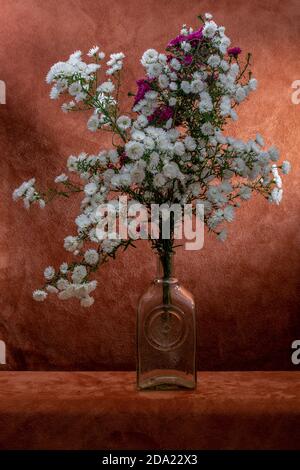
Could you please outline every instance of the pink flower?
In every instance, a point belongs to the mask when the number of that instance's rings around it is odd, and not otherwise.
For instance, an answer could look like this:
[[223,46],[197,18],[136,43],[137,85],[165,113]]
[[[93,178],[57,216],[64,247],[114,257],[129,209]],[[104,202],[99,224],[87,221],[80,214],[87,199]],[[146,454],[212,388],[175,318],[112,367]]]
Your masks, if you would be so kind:
[[137,80],[138,89],[136,94],[135,96],[134,105],[136,105],[140,100],[144,98],[146,92],[152,89],[149,82],[152,80],[142,79],[138,79],[140,80]]
[[175,47],[179,45],[183,42],[191,42],[195,43],[193,45],[199,42],[203,37],[202,30],[202,26],[199,30],[195,31],[187,35],[182,35],[182,34],[173,39],[168,43],[167,48]]
[[128,158],[126,154],[124,153],[123,152],[120,156],[120,157],[119,161],[121,166],[124,166]]
[[193,60],[193,56],[190,54],[186,54],[188,55],[185,55],[183,60],[185,65],[189,65],[191,64]]
[[167,121],[169,119],[173,116],[173,108],[172,108],[168,106],[162,106],[158,108],[157,108],[152,115],[148,117],[148,121],[151,122],[155,120],[157,120],[163,122]]
[[242,51],[240,47],[234,47],[227,50],[227,51],[229,55],[234,57],[237,58],[238,56]]

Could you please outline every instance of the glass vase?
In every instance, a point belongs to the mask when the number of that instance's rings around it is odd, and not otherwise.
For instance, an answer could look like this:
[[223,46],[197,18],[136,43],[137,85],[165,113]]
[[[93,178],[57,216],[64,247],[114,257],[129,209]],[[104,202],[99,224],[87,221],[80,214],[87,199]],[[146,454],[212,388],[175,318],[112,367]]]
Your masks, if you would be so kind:
[[172,253],[158,255],[157,266],[157,275],[147,290],[140,299],[138,307],[137,320],[137,385],[139,390],[155,389],[159,390],[182,389],[194,389],[196,385],[196,367],[195,363],[196,345],[195,310],[193,295],[180,284],[174,273],[174,257]]

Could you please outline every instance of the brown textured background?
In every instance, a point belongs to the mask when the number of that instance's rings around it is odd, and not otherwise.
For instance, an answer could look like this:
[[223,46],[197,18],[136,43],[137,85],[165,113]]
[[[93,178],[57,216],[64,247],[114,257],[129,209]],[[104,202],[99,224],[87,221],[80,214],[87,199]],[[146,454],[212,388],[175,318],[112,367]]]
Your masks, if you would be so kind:
[[267,144],[275,143],[293,164],[293,173],[285,178],[284,200],[280,207],[275,207],[258,198],[243,205],[230,229],[229,239],[223,246],[207,234],[203,251],[180,253],[177,257],[177,272],[183,283],[194,293],[197,305],[199,369],[290,369],[290,347],[292,340],[300,338],[299,297],[299,180],[299,127],[300,107],[291,103],[291,83],[300,77],[299,56],[300,24],[300,0],[241,1],[153,0],[1,0],[0,57],[0,79],[7,83],[7,105],[0,105],[1,179],[0,271],[1,286],[0,337],[7,342],[9,367],[15,369],[132,369],[135,365],[135,310],[138,298],[151,280],[155,267],[150,248],[142,242],[136,251],[129,251],[102,269],[97,276],[99,282],[95,305],[90,309],[81,309],[76,301],[58,302],[53,298],[44,304],[34,303],[30,292],[41,284],[43,267],[68,259],[62,247],[64,237],[74,233],[72,219],[78,209],[78,200],[56,202],[43,211],[33,208],[27,213],[20,204],[12,204],[11,191],[23,181],[35,175],[40,183],[45,185],[61,172],[68,155],[82,151],[92,152],[106,144],[104,138],[86,131],[84,114],[63,115],[57,103],[49,100],[44,78],[51,64],[66,57],[76,49],[86,50],[98,43],[107,53],[121,51],[127,53],[124,91],[136,89],[133,82],[143,74],[139,59],[145,49],[152,47],[162,51],[169,38],[175,37],[183,22],[197,26],[196,14],[208,11],[213,13],[217,22],[225,25],[234,45],[254,54],[253,72],[260,85],[258,91],[240,107],[240,119],[230,131],[243,138],[254,137],[256,130],[266,136]]

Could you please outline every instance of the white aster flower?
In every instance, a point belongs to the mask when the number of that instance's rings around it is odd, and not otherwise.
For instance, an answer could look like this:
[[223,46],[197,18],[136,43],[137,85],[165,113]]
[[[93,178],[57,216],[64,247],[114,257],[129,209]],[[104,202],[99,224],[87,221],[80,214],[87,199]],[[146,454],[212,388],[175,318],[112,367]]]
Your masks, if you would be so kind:
[[131,119],[127,116],[123,115],[119,117],[116,122],[118,127],[122,130],[126,130],[126,129],[130,128],[131,124]]
[[281,169],[283,174],[288,174],[290,172],[291,168],[291,163],[288,161],[283,161],[282,166],[281,164]]
[[192,47],[190,43],[185,41],[184,41],[182,42],[181,42],[180,46],[183,51],[187,53],[191,50]]
[[50,293],[57,293],[59,292],[57,288],[56,287],[51,285],[47,285],[46,288],[47,292]]
[[170,61],[170,65],[174,70],[179,71],[181,69],[181,65],[179,61],[175,58],[174,58]]
[[121,52],[117,53],[114,53],[110,54],[110,58],[107,62],[107,65],[110,66],[110,67],[115,65],[121,61],[125,58],[125,55]]
[[94,298],[90,296],[85,296],[87,297],[82,298],[80,302],[81,306],[84,307],[88,308],[89,307],[94,304]]
[[87,64],[85,69],[85,73],[86,75],[90,75],[90,74],[94,73],[102,67],[98,64],[92,63],[91,64]]
[[130,173],[131,181],[138,184],[142,183],[145,178],[146,175],[145,174],[144,168],[137,164],[137,165],[134,166]]
[[273,146],[269,148],[268,152],[269,156],[272,161],[278,161],[280,154],[279,149],[278,151],[277,147]]
[[[196,183],[192,183],[189,187],[190,192],[191,190],[192,195],[196,197],[197,196],[199,195],[201,188],[200,183],[198,182],[194,182]],[[200,201],[197,203],[201,203]]]
[[55,183],[59,183],[66,182],[68,180],[68,176],[64,173],[61,174],[54,179]]
[[50,94],[49,92],[50,99],[54,99],[52,100],[58,99],[59,95],[60,97],[60,92],[58,88],[55,86],[54,85],[51,89]]
[[238,87],[235,93],[235,98],[238,103],[241,103],[246,97],[246,93],[243,87]]
[[147,100],[153,101],[154,100],[158,97],[158,92],[154,90],[150,90],[146,92],[144,98]]
[[21,184],[21,186],[14,190],[13,195],[13,200],[15,201],[25,195],[25,194],[30,187],[34,185],[35,181],[34,177],[32,180],[26,181]]
[[122,64],[121,62],[114,65],[114,66],[110,68],[106,71],[106,75],[110,76],[117,72],[118,71],[122,69]]
[[213,21],[208,21],[210,22],[206,22],[203,28],[203,36],[208,38],[212,38],[215,34],[217,30],[217,24]]
[[221,61],[220,56],[215,54],[216,55],[212,55],[209,57],[207,62],[210,67],[215,68],[219,66],[220,62]]
[[280,176],[278,170],[277,166],[275,165],[276,164],[272,165],[272,172],[274,179],[275,182],[277,187],[280,188],[282,187],[282,181]]
[[251,188],[250,188],[246,186],[242,186],[239,191],[239,195],[241,199],[245,200],[249,200],[251,197],[252,193]]
[[260,135],[262,134],[257,133],[256,136],[255,140],[258,145],[262,147],[264,146],[264,140],[262,136]]
[[191,91],[191,85],[187,80],[186,82],[185,80],[181,82],[180,86],[183,91],[185,94],[189,94]]
[[270,198],[270,202],[273,202],[279,205],[282,199],[283,191],[283,190],[276,187],[272,190]]
[[134,141],[143,142],[146,136],[146,135],[143,131],[137,130],[136,129],[131,132],[131,136]]
[[107,80],[109,81],[103,82],[99,87],[98,85],[97,91],[99,91],[108,94],[112,94],[115,89],[115,85],[113,84],[111,80]]
[[191,82],[191,92],[194,93],[199,93],[201,92],[205,89],[206,85],[203,81],[199,79],[196,79]]
[[96,56],[96,55],[99,50],[99,46],[94,46],[89,50],[90,51],[86,54],[90,57]]
[[99,119],[94,113],[89,119],[87,123],[87,127],[90,131],[95,132],[98,128],[100,121],[99,123]]
[[78,229],[83,229],[87,227],[91,224],[91,221],[89,217],[85,214],[80,214],[75,220],[76,225],[80,228]]
[[204,91],[200,93],[200,99],[199,108],[200,112],[207,112],[212,111],[213,107],[213,103],[209,93],[208,93]]
[[174,145],[174,154],[178,156],[183,156],[185,153],[185,148],[184,144],[180,141],[177,141]]
[[72,236],[67,236],[64,240],[64,249],[65,247],[66,251],[73,252],[79,248],[80,243],[76,237]]
[[221,69],[225,72],[227,72],[229,69],[229,65],[227,61],[225,60],[221,60],[220,65]]
[[90,249],[86,251],[84,255],[85,262],[92,266],[97,264],[99,260],[99,255],[97,251],[93,249]]
[[256,90],[258,85],[258,80],[257,82],[256,78],[251,78],[249,81],[248,85],[251,91],[255,91]]
[[229,222],[232,222],[234,219],[234,207],[230,205],[229,205],[225,207],[223,213],[224,211],[224,219]]
[[138,126],[143,128],[144,127],[148,125],[148,119],[143,115],[139,115],[136,121],[136,122],[138,125]]
[[161,64],[166,65],[167,61],[167,56],[165,54],[161,53],[160,53],[158,57],[158,60]]
[[213,135],[214,133],[214,129],[213,125],[209,122],[205,122],[201,127],[201,131],[204,135],[208,136],[209,135]]
[[160,173],[159,173],[155,175],[153,179],[153,183],[155,187],[159,188],[163,187],[166,183],[166,180],[164,176]]
[[112,238],[107,238],[102,241],[102,245],[101,247],[103,252],[106,253],[112,253],[119,244],[120,242],[118,239],[118,235],[114,233],[111,233],[108,235]]
[[150,136],[146,136],[143,141],[144,145],[146,149],[153,150],[155,146],[155,142],[154,141]]
[[164,165],[163,170],[163,175],[167,178],[173,179],[177,177],[180,173],[180,171],[178,166],[175,162],[171,162]]
[[68,271],[68,265],[65,261],[64,263],[62,263],[60,267],[60,271],[62,274],[66,274]]
[[219,233],[217,237],[219,241],[223,242],[225,241],[227,237],[227,233],[226,229],[224,229],[220,232]]
[[176,91],[178,88],[178,86],[176,82],[171,82],[169,86],[170,90],[172,91]]
[[143,66],[158,62],[157,61],[159,56],[158,52],[154,49],[147,49],[149,50],[145,51],[141,59],[141,62]]
[[68,61],[69,63],[73,63],[75,64],[80,60],[82,55],[82,51],[78,50],[75,51],[75,52],[70,55]]
[[108,155],[109,161],[114,164],[117,163],[119,159],[119,155],[117,150],[115,149],[111,149],[110,151],[109,149]]
[[59,292],[58,297],[61,300],[67,300],[73,297],[74,297],[74,286],[69,284],[67,288],[66,289]]
[[149,168],[151,169],[155,169],[159,163],[160,159],[159,154],[156,152],[152,152],[150,156],[149,164]]
[[235,62],[230,65],[230,69],[228,73],[229,77],[232,77],[234,80],[238,75],[240,70],[239,65]]
[[64,278],[60,278],[57,282],[56,285],[59,290],[62,291],[66,290],[70,285],[69,281],[68,280]]
[[98,188],[97,184],[93,182],[89,182],[91,183],[86,184],[84,188],[84,193],[88,196],[92,196],[97,192]]
[[82,90],[82,86],[80,82],[75,82],[71,84],[68,89],[70,95],[75,96],[79,94]]
[[144,147],[142,143],[135,141],[131,141],[125,144],[125,150],[128,157],[134,160],[136,160],[140,159],[143,155],[144,151]]
[[36,301],[44,301],[47,297],[47,292],[46,292],[43,290],[35,290],[33,293],[33,299]]
[[167,131],[167,136],[171,142],[175,142],[178,138],[180,136],[180,132],[175,128],[171,129]]
[[210,217],[207,222],[209,228],[211,229],[215,229],[223,220],[223,211],[220,209],[219,209],[213,213]]
[[163,68],[161,64],[159,63],[152,63],[154,64],[149,64],[147,67],[147,74],[149,78],[155,78],[159,76],[162,72]]
[[45,267],[44,274],[45,279],[49,281],[49,280],[53,279],[53,278],[55,275],[55,269],[51,266],[50,266],[46,268]]
[[190,136],[186,136],[184,140],[184,144],[187,150],[190,151],[194,151],[196,148],[196,142],[194,138]]
[[258,85],[258,81],[254,78],[251,78],[249,81],[248,85],[251,91],[255,91],[256,90]]
[[75,171],[76,171],[77,167],[77,157],[73,155],[72,155],[68,157],[67,163],[67,167],[70,172]]
[[227,50],[229,47],[231,43],[230,39],[227,36],[223,35],[221,41],[219,45],[219,50],[222,54],[226,54]]
[[72,276],[72,281],[75,283],[80,283],[87,275],[87,270],[85,266],[83,265],[76,265],[74,269],[71,278]]
[[71,111],[76,107],[76,103],[73,101],[68,102],[70,103],[63,103],[61,107],[62,111],[65,113],[67,113]]

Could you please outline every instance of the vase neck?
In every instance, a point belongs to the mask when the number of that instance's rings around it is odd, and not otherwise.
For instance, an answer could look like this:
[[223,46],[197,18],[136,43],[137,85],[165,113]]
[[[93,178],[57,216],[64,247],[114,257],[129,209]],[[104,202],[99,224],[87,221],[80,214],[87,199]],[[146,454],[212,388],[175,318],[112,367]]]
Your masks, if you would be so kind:
[[157,268],[156,279],[163,280],[169,280],[173,279],[175,280],[174,257],[174,253],[170,252],[162,252],[164,253],[159,253],[157,256]]

